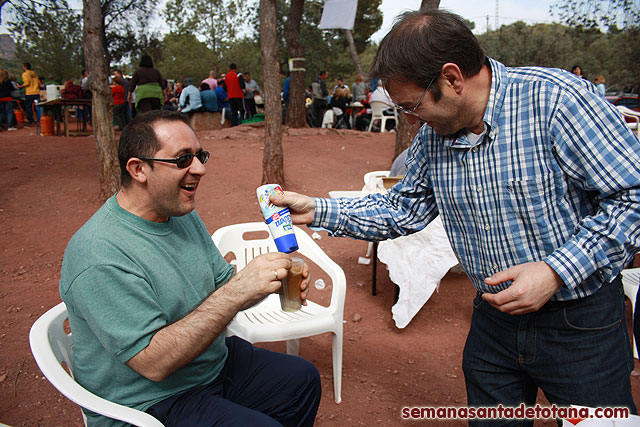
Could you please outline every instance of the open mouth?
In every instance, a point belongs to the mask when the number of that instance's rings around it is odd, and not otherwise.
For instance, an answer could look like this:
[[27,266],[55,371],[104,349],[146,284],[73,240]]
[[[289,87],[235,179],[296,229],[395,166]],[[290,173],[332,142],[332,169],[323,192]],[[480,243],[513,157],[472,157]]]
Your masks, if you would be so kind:
[[197,185],[196,183],[192,183],[188,184],[185,184],[180,186],[180,188],[188,192],[195,192]]

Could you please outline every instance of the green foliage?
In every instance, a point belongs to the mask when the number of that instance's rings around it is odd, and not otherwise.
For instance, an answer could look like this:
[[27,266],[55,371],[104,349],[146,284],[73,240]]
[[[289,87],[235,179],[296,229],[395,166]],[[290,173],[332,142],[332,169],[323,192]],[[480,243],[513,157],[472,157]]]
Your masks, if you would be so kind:
[[80,77],[83,66],[82,53],[82,43],[77,42],[82,39],[82,23],[81,16],[76,13],[69,13],[69,8],[66,1],[46,1],[43,6],[26,7],[17,11],[15,20],[9,23],[9,27],[16,43],[16,56],[22,62],[30,62],[39,76],[58,81],[62,81]]
[[640,30],[634,29],[604,33],[598,30],[568,27],[560,24],[540,24],[529,26],[520,21],[478,36],[480,42],[487,55],[509,66],[522,66],[531,65],[569,69],[576,64],[580,65],[586,78],[593,80],[598,74],[605,77],[607,87],[615,86],[622,90],[635,91],[640,90],[640,76],[637,72],[640,66],[640,58],[637,54],[640,48]]
[[10,77],[17,77],[21,75],[22,71],[22,62],[17,58],[12,59],[0,58],[0,68],[7,70]]
[[164,38],[161,44],[162,52],[162,59],[153,58],[154,64],[165,78],[170,79],[182,80],[187,77],[191,77],[194,81],[199,83],[201,80],[207,77],[213,63],[216,59],[213,52],[208,48],[206,44],[200,41],[192,34],[187,34],[169,33]]
[[245,17],[244,10],[247,6],[238,3],[234,0],[169,0],[162,14],[172,32],[180,34],[193,34],[206,41],[207,46],[217,55],[222,54],[232,44],[236,41],[237,33],[241,28]]

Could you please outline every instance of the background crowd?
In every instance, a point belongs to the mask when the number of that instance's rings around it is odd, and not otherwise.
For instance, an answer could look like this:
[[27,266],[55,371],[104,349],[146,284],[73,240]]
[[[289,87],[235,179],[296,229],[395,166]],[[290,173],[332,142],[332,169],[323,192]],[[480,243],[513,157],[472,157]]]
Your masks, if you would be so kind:
[[[153,60],[149,55],[142,55],[138,69],[129,77],[116,68],[109,79],[113,102],[114,128],[121,131],[137,114],[160,109],[182,112],[191,115],[197,112],[221,112],[233,126],[246,122],[262,120],[263,97],[260,85],[252,78],[250,71],[239,72],[236,63],[230,63],[228,71],[217,76],[213,69],[199,83],[190,76],[181,80],[166,79],[154,65]],[[382,113],[392,116],[394,106],[386,90],[379,80],[366,80],[359,73],[350,85],[339,76],[333,85],[327,85],[330,73],[322,69],[305,92],[307,110],[306,121],[310,127],[328,126],[338,128],[366,130],[371,120],[372,110],[370,104],[371,100],[382,102],[388,106]],[[20,125],[31,126],[40,120],[44,110],[37,104],[46,100],[46,87],[50,82],[37,75],[30,63],[24,62],[21,79],[9,75],[5,69],[0,69],[0,130],[14,131]],[[58,95],[62,98],[91,98],[87,75],[84,69],[78,85],[72,80],[68,80]],[[281,96],[284,122],[290,95],[290,78],[288,74],[284,80]],[[592,80],[603,97],[606,91],[604,75],[599,75]],[[574,65],[569,71],[585,79],[581,65]],[[386,130],[393,130],[396,125],[395,120],[387,120]],[[380,130],[376,122],[373,130]]]

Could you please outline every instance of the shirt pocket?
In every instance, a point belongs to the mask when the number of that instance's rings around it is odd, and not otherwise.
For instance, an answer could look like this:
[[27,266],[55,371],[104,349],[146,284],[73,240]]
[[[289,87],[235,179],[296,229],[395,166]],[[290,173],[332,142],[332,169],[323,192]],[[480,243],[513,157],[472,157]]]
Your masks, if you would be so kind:
[[552,210],[555,184],[551,173],[525,179],[503,181],[503,188],[505,216],[508,222],[508,236],[518,253],[519,261],[529,261],[540,260],[542,256],[555,249],[549,246],[549,234],[553,219]]

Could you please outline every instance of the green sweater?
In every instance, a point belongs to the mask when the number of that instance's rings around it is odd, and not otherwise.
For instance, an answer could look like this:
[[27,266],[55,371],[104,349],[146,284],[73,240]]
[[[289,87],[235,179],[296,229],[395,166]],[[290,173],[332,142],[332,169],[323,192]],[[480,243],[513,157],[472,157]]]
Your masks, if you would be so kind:
[[[184,317],[200,304],[203,300],[232,276],[234,269],[228,265],[214,245],[204,223],[194,211],[182,217],[175,217],[164,223],[156,223],[145,220],[122,209],[113,195],[72,238],[66,249],[62,267],[59,291],[68,308],[74,348],[74,374],[77,381],[89,390],[109,400],[144,411],[159,401],[193,387],[211,382],[217,377],[226,359],[227,349],[222,335],[216,338],[209,348],[191,362],[160,382],[149,381],[124,363],[145,348],[158,330]],[[88,413],[89,424],[110,425],[122,425],[121,423]]]

